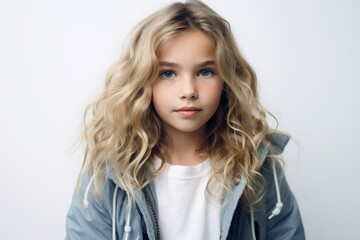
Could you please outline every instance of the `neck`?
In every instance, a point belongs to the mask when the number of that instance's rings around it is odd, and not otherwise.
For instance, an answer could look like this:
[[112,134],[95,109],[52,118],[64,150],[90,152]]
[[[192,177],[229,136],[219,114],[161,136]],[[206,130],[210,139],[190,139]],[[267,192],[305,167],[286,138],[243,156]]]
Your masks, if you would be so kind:
[[207,158],[207,154],[200,153],[196,150],[204,144],[205,136],[205,128],[201,128],[193,132],[181,132],[173,129],[167,132],[167,133],[171,140],[171,145],[169,146],[170,150],[169,155],[170,159],[169,160],[171,164],[176,165],[191,166],[196,165],[202,162]]

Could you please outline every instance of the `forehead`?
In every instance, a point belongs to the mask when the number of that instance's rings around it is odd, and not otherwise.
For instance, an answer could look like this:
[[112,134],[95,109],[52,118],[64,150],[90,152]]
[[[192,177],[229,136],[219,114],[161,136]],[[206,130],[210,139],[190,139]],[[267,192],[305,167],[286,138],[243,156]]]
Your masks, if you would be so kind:
[[203,58],[208,59],[215,60],[215,44],[212,38],[203,32],[199,30],[195,29],[190,29],[166,41],[162,46],[159,52],[158,57],[159,61],[177,60],[181,60],[185,61],[190,60],[195,58],[199,59]]

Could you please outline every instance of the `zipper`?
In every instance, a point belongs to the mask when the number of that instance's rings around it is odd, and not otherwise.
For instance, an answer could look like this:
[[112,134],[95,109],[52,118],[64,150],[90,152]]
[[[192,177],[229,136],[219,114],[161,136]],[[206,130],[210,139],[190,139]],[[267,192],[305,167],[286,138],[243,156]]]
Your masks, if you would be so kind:
[[159,225],[158,219],[154,206],[151,201],[149,196],[145,188],[144,191],[143,191],[146,202],[150,209],[151,213],[154,218],[156,227],[156,231],[155,238],[156,240],[160,240],[160,236]]

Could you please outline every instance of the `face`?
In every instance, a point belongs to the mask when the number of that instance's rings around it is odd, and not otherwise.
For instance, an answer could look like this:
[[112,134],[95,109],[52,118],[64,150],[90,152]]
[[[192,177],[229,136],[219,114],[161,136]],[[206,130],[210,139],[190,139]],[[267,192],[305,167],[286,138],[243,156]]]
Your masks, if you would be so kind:
[[153,93],[152,100],[155,110],[163,122],[166,132],[171,136],[182,133],[195,133],[204,134],[206,124],[216,111],[220,101],[223,86],[223,82],[218,76],[216,67],[215,44],[207,35],[198,30],[188,30],[188,31],[166,42],[159,53],[158,58],[160,66],[158,77],[152,88]]

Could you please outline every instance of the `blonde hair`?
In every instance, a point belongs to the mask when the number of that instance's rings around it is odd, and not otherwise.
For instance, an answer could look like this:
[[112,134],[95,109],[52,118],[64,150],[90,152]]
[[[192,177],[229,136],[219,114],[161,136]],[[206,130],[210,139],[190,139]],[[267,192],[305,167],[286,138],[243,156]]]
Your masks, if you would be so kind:
[[197,29],[209,36],[215,42],[218,74],[224,82],[224,87],[219,107],[207,124],[206,144],[198,150],[208,154],[213,170],[208,185],[216,181],[223,185],[227,196],[230,196],[232,187],[241,181],[241,176],[245,177],[248,183],[244,193],[245,200],[253,202],[259,199],[261,177],[258,171],[260,166],[258,160],[257,149],[270,131],[265,116],[266,111],[260,104],[258,99],[256,75],[250,66],[240,54],[233,36],[228,22],[200,1],[191,0],[184,3],[174,3],[149,16],[138,24],[132,32],[126,49],[122,56],[111,68],[107,76],[105,88],[97,100],[90,105],[85,113],[85,119],[91,110],[90,120],[84,121],[84,135],[86,146],[85,155],[82,170],[87,169],[94,177],[94,181],[97,191],[102,186],[104,179],[104,167],[113,169],[117,177],[123,184],[128,193],[135,189],[141,189],[156,177],[156,171],[149,179],[146,175],[155,155],[167,162],[168,151],[166,143],[166,136],[160,119],[152,105],[152,85],[159,73],[159,68],[157,56],[163,45],[170,39],[190,29]]

